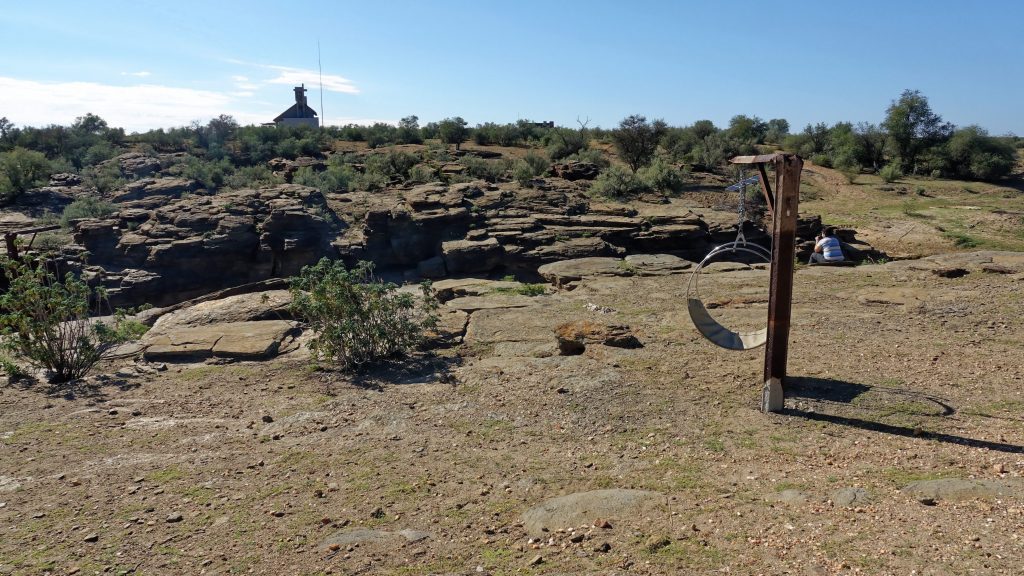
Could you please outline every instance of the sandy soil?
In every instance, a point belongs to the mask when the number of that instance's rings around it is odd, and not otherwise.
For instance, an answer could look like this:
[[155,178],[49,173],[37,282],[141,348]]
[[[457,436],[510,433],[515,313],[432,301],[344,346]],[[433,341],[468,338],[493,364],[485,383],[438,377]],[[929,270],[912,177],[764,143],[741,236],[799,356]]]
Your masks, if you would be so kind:
[[[1018,483],[1024,469],[1023,258],[1016,257],[1016,275],[982,272],[975,257],[937,264],[901,262],[852,268],[802,268],[797,272],[786,412],[767,416],[757,410],[764,351],[737,353],[715,348],[695,333],[683,305],[687,276],[594,279],[569,292],[533,298],[529,307],[473,312],[464,344],[434,350],[399,368],[383,369],[359,379],[311,371],[300,352],[266,363],[152,366],[125,361],[70,389],[14,383],[0,387],[0,569],[2,574],[897,574],[1018,574],[1024,562],[1024,492]],[[522,513],[556,496],[613,487],[656,491],[656,507],[639,514],[604,517],[535,537],[522,525]],[[728,324],[763,318],[757,271],[710,274],[700,282],[705,298],[723,303],[712,311]],[[576,318],[630,326],[645,347],[631,350],[591,344],[582,356],[553,356],[555,325]],[[921,498],[901,490],[913,481],[938,478],[983,479],[1009,482],[999,497]],[[835,501],[843,488],[861,488],[861,499],[846,507]],[[945,279],[929,269],[959,265],[970,273]]]

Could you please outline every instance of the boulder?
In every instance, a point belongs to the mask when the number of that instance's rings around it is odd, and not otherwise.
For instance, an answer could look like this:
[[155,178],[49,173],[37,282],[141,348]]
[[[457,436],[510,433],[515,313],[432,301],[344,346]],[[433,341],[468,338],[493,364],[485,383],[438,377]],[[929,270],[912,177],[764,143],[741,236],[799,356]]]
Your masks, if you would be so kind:
[[570,181],[583,180],[594,180],[600,172],[600,168],[595,164],[589,162],[569,161],[571,162],[557,163],[553,164],[550,169],[550,174]]
[[501,264],[504,251],[501,246],[495,238],[488,238],[480,241],[464,240],[459,240],[442,243],[442,253],[447,271],[453,274],[490,271]]
[[601,324],[587,320],[575,320],[557,326],[554,330],[560,354],[566,356],[582,354],[588,344],[600,344],[613,347],[624,348],[639,348],[643,346],[633,333],[629,326],[608,324]]

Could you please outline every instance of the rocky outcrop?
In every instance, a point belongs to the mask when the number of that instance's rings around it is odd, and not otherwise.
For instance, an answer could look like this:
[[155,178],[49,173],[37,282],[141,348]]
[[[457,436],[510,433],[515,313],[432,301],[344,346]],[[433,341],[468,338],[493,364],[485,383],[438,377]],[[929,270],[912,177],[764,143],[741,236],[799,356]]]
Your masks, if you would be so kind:
[[553,164],[550,169],[550,174],[569,181],[584,180],[594,180],[600,172],[600,168],[595,164],[588,162],[569,161],[571,162],[559,163]]
[[292,184],[257,190],[242,190],[176,200],[153,210],[136,209],[123,211],[111,219],[82,221],[75,226],[74,238],[89,254],[90,267],[82,274],[90,284],[107,286],[112,305],[133,306],[146,303],[160,307],[228,287],[269,278],[295,276],[303,266],[314,263],[323,257],[337,257],[337,250],[332,244],[345,227],[328,208],[322,195],[314,189]]

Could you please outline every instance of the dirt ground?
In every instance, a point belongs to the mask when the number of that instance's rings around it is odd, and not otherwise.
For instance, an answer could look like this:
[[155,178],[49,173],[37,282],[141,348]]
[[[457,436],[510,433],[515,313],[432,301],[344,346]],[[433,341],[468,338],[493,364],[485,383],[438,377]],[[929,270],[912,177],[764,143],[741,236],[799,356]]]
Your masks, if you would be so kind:
[[[301,351],[264,363],[154,366],[123,360],[71,389],[13,383],[0,387],[0,574],[923,574],[1019,574],[1024,563],[1024,395],[1024,276],[1024,256],[997,255],[1004,269],[981,270],[985,255],[932,263],[909,261],[848,268],[798,268],[785,412],[765,415],[757,411],[764,350],[730,353],[699,337],[685,313],[686,275],[590,279],[574,290],[534,297],[526,307],[479,310],[471,315],[466,341],[358,379],[310,370]],[[528,534],[521,515],[553,497],[594,490],[627,488],[655,491],[655,505],[642,513],[599,517],[539,535]],[[711,311],[730,326],[763,319],[763,272],[711,273],[700,281],[703,297],[721,304]],[[644,346],[634,350],[590,344],[580,356],[553,356],[555,325],[572,318],[629,326]],[[926,498],[901,490],[914,481],[940,478],[1000,480],[1006,489],[994,496]],[[931,270],[962,266],[967,275],[947,279]],[[855,501],[844,506],[836,491],[857,488]]]

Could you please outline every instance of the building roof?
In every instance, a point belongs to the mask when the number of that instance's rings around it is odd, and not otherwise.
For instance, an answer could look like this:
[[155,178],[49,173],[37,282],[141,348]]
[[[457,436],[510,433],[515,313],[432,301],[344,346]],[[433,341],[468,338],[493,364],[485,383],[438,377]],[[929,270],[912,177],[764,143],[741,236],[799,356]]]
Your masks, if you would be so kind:
[[307,105],[298,103],[294,104],[281,114],[274,118],[275,123],[283,119],[302,118],[313,118],[317,117],[317,112]]

